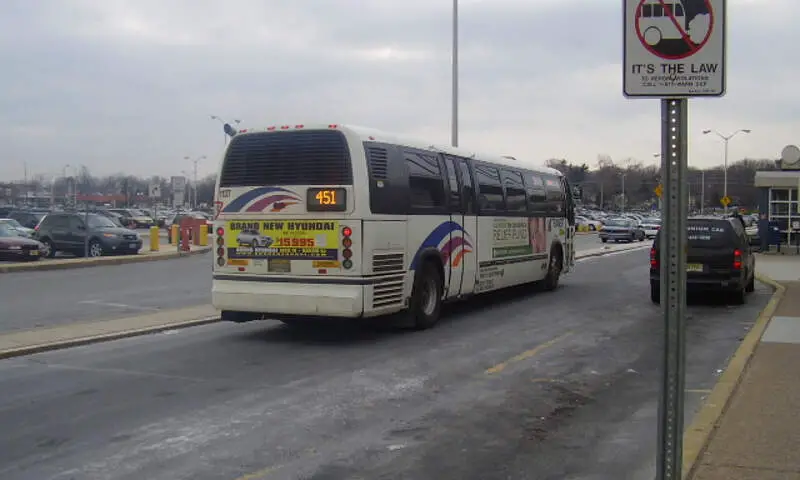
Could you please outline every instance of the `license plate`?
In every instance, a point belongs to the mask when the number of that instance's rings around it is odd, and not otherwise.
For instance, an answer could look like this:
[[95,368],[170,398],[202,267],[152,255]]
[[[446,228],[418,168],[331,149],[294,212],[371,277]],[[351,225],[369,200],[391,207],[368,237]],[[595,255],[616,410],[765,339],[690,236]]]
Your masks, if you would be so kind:
[[138,245],[135,243],[130,243],[129,246],[130,249],[134,249],[138,248]]
[[268,271],[272,272],[281,273],[291,273],[291,264],[289,259],[268,259]]
[[687,264],[687,272],[703,272],[703,264]]
[[37,250],[30,250],[29,253],[30,256],[37,256],[39,255],[39,251]]

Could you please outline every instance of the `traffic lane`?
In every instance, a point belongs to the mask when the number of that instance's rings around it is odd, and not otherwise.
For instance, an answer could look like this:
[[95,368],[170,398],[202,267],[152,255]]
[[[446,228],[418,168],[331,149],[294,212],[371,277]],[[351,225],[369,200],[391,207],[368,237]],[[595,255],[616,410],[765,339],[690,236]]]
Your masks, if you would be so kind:
[[151,313],[164,309],[182,308],[210,302],[211,279],[210,270],[211,257],[207,253],[187,257],[132,264],[101,266],[79,269],[22,272],[0,275],[0,303],[2,310],[0,317],[0,333],[81,322],[100,320]]
[[[389,329],[292,329],[266,322],[239,325],[219,324],[8,360],[0,362],[0,429],[11,433],[0,438],[0,477],[7,479],[72,478],[170,479],[263,478],[377,478],[391,474],[393,478],[544,478],[561,464],[548,464],[529,452],[549,447],[565,454],[558,460],[578,469],[583,455],[597,455],[596,448],[581,431],[565,439],[554,434],[567,431],[577,412],[604,395],[618,395],[624,404],[615,407],[629,413],[656,399],[632,396],[623,380],[632,377],[657,388],[658,379],[651,370],[660,358],[659,309],[647,297],[647,253],[639,251],[584,260],[557,292],[530,295],[525,289],[487,296],[453,307],[438,328],[417,334]],[[700,351],[734,347],[743,330],[737,309],[701,306],[689,309],[694,314],[713,318],[689,325],[690,359]],[[655,423],[639,438],[627,438],[635,454],[654,441]],[[705,378],[710,382],[714,370],[703,358]],[[632,454],[632,469],[642,462]]]

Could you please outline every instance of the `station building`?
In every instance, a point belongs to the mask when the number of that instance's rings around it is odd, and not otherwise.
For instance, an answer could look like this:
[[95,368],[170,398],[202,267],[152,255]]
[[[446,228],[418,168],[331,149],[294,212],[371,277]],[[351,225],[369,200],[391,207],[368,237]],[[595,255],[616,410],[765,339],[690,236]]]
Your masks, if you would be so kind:
[[782,244],[796,245],[800,239],[800,148],[792,144],[783,149],[781,158],[778,162],[779,170],[757,171],[755,177],[755,186],[758,190],[759,208],[759,213],[766,213],[771,222],[775,222],[782,235]]

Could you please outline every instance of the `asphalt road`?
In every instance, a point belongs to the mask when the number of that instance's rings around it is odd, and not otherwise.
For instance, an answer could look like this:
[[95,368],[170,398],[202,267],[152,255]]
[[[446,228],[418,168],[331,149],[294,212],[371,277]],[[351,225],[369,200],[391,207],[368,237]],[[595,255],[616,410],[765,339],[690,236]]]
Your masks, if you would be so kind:
[[[184,258],[136,264],[94,267],[83,269],[29,272],[0,275],[0,303],[3,313],[0,317],[0,333],[42,327],[131,316],[166,309],[187,307],[210,302],[211,279],[210,254]],[[581,235],[576,238],[576,251],[583,251],[602,246],[596,235]]]
[[[449,308],[440,326],[424,333],[372,328],[291,328],[272,322],[213,325],[0,361],[0,478],[7,480],[123,479],[127,480],[302,479],[516,480],[653,478],[662,331],[659,308],[649,302],[646,250],[581,260],[577,274],[566,277],[559,291],[533,294],[527,289],[491,295]],[[691,304],[688,331],[687,416],[692,414],[770,295],[761,285],[745,306]]]
[[108,319],[150,313],[163,309],[182,308],[210,302],[211,278],[211,253],[206,253],[187,257],[151,262],[63,270],[39,271],[0,274],[0,303],[2,310],[0,317],[0,333],[49,326]]

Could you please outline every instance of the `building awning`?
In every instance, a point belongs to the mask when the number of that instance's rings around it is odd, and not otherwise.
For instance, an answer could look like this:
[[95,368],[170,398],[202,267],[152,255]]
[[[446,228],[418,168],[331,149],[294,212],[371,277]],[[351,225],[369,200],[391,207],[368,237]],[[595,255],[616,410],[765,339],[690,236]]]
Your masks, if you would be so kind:
[[800,170],[795,171],[757,171],[755,174],[755,178],[754,182],[756,187],[797,188],[800,181]]

